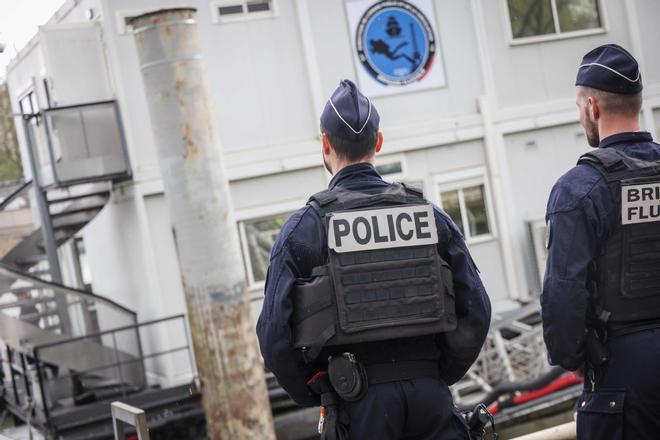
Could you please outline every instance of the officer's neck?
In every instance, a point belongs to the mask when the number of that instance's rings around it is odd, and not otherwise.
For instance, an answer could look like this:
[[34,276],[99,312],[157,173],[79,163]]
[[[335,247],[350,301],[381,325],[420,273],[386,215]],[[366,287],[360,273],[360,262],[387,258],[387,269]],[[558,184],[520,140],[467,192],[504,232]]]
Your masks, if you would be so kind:
[[370,155],[358,160],[347,160],[337,156],[331,165],[331,172],[333,176],[340,172],[343,169],[351,165],[362,163],[368,163],[374,165],[375,163],[375,155]]
[[599,131],[599,136],[601,141],[608,137],[619,133],[640,131],[639,117],[623,118],[619,115],[615,116],[607,116],[603,115],[598,121]]

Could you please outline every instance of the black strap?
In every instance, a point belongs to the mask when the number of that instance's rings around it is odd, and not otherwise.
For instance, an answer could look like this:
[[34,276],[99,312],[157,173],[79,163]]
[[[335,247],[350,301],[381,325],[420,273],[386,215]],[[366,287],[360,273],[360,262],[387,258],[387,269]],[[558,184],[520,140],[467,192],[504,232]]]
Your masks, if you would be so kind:
[[401,183],[395,182],[382,192],[372,194],[349,190],[339,187],[322,191],[310,197],[307,204],[312,207],[322,220],[324,219],[327,213],[332,212],[371,206],[376,206],[380,204],[414,204],[427,203],[423,197],[422,193],[418,190]]
[[608,182],[618,181],[630,176],[630,172],[640,176],[652,176],[660,173],[660,162],[654,161],[646,161],[626,154],[614,148],[599,148],[582,155],[578,161],[578,164],[589,164],[598,170]]
[[367,374],[369,384],[375,384],[422,378],[440,379],[439,366],[437,361],[399,361],[397,362],[385,363],[365,365],[365,369]]
[[650,321],[647,321],[636,323],[616,325],[609,326],[607,332],[609,338],[621,336],[630,334],[635,333],[640,331],[649,330],[660,328],[660,320],[654,320]]
[[329,307],[334,304],[334,295],[327,295],[322,297],[317,301],[307,306],[305,306],[303,310],[296,309],[294,315],[294,324],[297,325],[301,322],[320,312],[320,311]]
[[310,346],[308,350],[304,352],[305,361],[308,363],[312,362],[316,359],[327,342],[336,334],[336,330],[334,324],[329,326],[321,332],[314,343]]
[[317,266],[312,269],[311,276],[312,278],[320,276],[329,275],[329,266],[326,264],[327,265]]
[[323,207],[331,203],[337,199],[337,197],[332,190],[325,190],[311,196],[309,200],[312,201],[312,200],[317,202],[319,206]]
[[423,190],[414,186],[408,184],[404,182],[398,182],[406,191],[409,195],[412,195],[421,198],[423,198]]

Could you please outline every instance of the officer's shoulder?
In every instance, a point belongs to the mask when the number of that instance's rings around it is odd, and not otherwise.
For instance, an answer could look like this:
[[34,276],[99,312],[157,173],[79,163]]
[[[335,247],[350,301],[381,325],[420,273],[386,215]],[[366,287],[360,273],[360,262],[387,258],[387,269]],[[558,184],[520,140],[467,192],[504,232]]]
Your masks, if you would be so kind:
[[449,216],[448,214],[443,211],[440,207],[433,203],[429,202],[433,207],[434,212],[436,221],[436,227],[440,234],[445,234],[449,236],[453,235],[462,238],[462,234],[458,228]]
[[572,168],[558,179],[552,189],[548,206],[548,213],[568,211],[578,208],[593,191],[601,186],[607,187],[602,175],[597,169],[587,164],[578,164]]
[[274,257],[280,253],[284,247],[293,241],[297,241],[296,237],[305,233],[305,230],[313,228],[315,222],[320,220],[309,205],[306,205],[296,211],[284,222],[276,239],[271,252],[271,258]]

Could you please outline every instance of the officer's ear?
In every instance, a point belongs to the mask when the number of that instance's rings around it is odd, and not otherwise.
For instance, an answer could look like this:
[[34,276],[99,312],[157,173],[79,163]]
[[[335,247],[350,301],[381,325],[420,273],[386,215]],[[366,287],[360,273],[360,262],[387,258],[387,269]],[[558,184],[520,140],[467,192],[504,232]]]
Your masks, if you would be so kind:
[[599,119],[600,115],[600,108],[598,100],[594,97],[593,96],[589,96],[587,100],[587,105],[590,110],[591,115],[593,120],[596,121]]
[[324,156],[326,156],[330,155],[332,148],[332,147],[326,134],[325,133],[321,133],[322,147],[322,151]]
[[381,151],[383,140],[383,135],[381,131],[379,131],[377,137],[377,142],[375,148],[375,152],[377,153]]

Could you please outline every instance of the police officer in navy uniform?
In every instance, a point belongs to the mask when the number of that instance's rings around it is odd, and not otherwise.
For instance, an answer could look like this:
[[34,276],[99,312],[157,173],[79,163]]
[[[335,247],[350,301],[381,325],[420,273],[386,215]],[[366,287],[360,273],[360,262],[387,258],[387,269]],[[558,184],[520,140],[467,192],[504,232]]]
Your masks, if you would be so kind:
[[583,370],[585,377],[585,389],[577,404],[577,439],[660,439],[660,145],[653,142],[651,134],[640,130],[639,117],[642,101],[642,80],[637,62],[633,56],[620,46],[609,44],[594,49],[584,56],[577,73],[577,103],[588,142],[594,149],[580,158],[577,165],[560,178],[552,190],[547,207],[548,257],[541,302],[544,332],[550,363],[571,370]]
[[385,182],[374,168],[374,156],[382,146],[378,111],[350,80],[343,80],[327,103],[321,117],[323,163],[333,176],[328,189],[315,195],[283,225],[273,247],[265,287],[265,301],[256,327],[266,367],[273,372],[280,384],[299,405],[324,407],[326,419],[319,421],[323,439],[469,439],[466,422],[455,407],[448,386],[460,379],[474,362],[484,342],[490,322],[490,302],[460,232],[445,213],[425,200],[418,189]]

